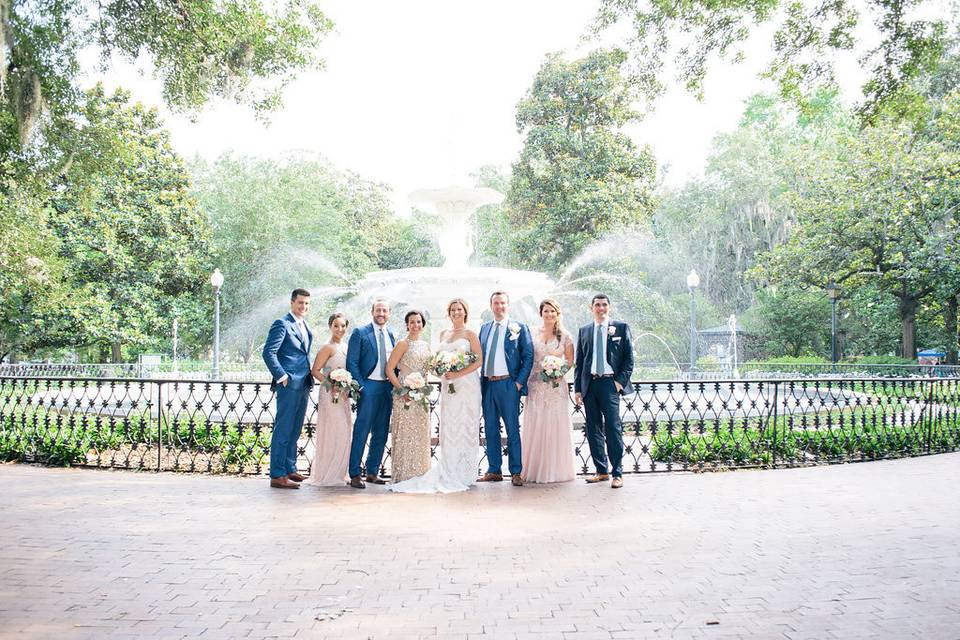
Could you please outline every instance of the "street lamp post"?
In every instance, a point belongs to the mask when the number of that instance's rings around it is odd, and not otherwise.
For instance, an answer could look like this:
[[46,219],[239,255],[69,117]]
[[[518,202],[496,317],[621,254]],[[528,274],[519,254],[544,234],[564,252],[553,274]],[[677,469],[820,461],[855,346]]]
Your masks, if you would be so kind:
[[220,348],[220,291],[224,281],[224,276],[217,267],[211,276],[210,281],[214,291],[215,296],[214,319],[213,363],[212,368],[212,379],[217,380],[220,376],[219,368]]
[[690,360],[689,373],[695,372],[698,352],[697,345],[696,313],[695,294],[695,289],[700,285],[700,277],[693,268],[686,278],[688,290],[690,294]]
[[837,323],[836,306],[839,293],[839,289],[836,283],[831,280],[827,288],[827,293],[831,302],[832,310],[831,348],[831,354],[832,370],[835,374],[837,370],[838,355],[837,350]]

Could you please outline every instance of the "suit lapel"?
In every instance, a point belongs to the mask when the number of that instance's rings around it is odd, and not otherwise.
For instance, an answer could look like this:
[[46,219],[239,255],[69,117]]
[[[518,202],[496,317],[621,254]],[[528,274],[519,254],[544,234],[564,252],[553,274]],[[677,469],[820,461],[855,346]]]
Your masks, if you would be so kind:
[[292,326],[292,332],[300,343],[300,348],[305,351],[308,351],[309,347],[307,343],[308,337],[301,335],[301,333],[296,320],[292,313],[288,313],[286,317],[287,322]]
[[487,355],[487,339],[490,331],[491,323],[486,323],[481,326],[480,336],[479,337],[481,344],[481,348],[482,362],[485,362]]

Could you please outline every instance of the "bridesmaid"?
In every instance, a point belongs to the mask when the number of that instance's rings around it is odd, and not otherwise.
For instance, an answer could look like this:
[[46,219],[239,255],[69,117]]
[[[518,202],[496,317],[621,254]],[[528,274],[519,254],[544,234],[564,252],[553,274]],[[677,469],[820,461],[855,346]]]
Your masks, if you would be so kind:
[[[421,405],[414,403],[406,410],[400,396],[394,396],[390,425],[391,439],[391,481],[395,483],[425,474],[430,469],[431,461],[429,414]],[[398,341],[392,351],[386,367],[388,378],[396,390],[402,387],[404,378],[410,373],[418,372],[427,380],[427,362],[431,354],[428,344],[419,337],[427,322],[421,311],[410,310],[404,318],[408,333],[405,339]],[[399,375],[394,371],[399,367]]]
[[[351,404],[349,397],[342,396],[337,403],[332,402],[331,393],[320,386],[314,442],[314,456],[310,474],[304,483],[316,486],[339,486],[348,482],[347,472],[352,435]],[[349,322],[342,313],[335,313],[327,319],[331,334],[329,341],[318,350],[311,372],[316,380],[323,381],[326,372],[339,368],[344,368],[346,364],[346,345],[343,341]]]
[[550,355],[563,357],[572,368],[574,361],[574,347],[572,338],[563,328],[561,320],[561,306],[555,299],[547,298],[540,303],[539,310],[543,325],[538,330],[534,330],[534,365],[528,383],[528,395],[523,414],[524,420],[522,435],[522,478],[525,482],[546,483],[573,481],[576,474],[572,437],[572,421],[570,412],[568,386],[565,380],[561,380],[558,388],[553,388],[552,382],[543,382],[540,377],[544,357]]

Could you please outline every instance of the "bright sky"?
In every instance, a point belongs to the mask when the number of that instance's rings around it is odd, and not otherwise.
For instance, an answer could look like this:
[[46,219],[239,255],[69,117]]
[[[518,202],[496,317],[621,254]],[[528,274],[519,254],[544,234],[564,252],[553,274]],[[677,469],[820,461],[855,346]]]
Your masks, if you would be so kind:
[[[403,213],[411,190],[468,183],[467,174],[484,164],[510,165],[517,157],[523,142],[514,125],[515,108],[548,52],[586,53],[579,42],[596,9],[596,1],[494,0],[471,3],[430,0],[411,2],[358,2],[354,0],[331,0],[323,5],[337,28],[322,47],[328,69],[299,77],[285,92],[285,106],[267,127],[256,121],[248,110],[223,101],[214,102],[193,122],[184,117],[167,115],[176,148],[188,158],[198,153],[211,159],[229,150],[252,155],[276,155],[292,150],[319,152],[339,167],[392,186],[398,209]],[[756,75],[769,49],[765,40],[752,45],[761,53],[747,64],[716,69],[707,82],[705,102],[699,103],[680,89],[669,92],[658,105],[656,113],[628,131],[639,144],[652,144],[659,165],[670,165],[668,183],[678,183],[701,172],[714,133],[736,127],[745,97],[763,88]],[[113,68],[109,81],[131,88],[138,99],[160,105],[159,85],[128,67]]]

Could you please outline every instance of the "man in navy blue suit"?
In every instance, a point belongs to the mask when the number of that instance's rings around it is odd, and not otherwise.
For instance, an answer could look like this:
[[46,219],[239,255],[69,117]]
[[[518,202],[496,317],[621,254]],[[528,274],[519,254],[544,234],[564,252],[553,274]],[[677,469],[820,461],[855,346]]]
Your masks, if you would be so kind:
[[634,360],[630,328],[626,323],[609,319],[610,301],[606,294],[596,294],[590,303],[595,321],[580,328],[576,351],[575,403],[585,405],[587,439],[597,474],[585,480],[589,483],[604,482],[612,475],[611,488],[622,488],[622,459],[624,447],[619,406],[620,396],[631,389],[630,380],[634,365]]
[[263,359],[272,376],[271,389],[276,392],[276,414],[271,438],[270,457],[270,487],[297,490],[304,477],[297,472],[297,445],[301,432],[310,392],[313,385],[309,356],[312,339],[312,333],[305,320],[310,304],[310,292],[299,288],[293,290],[291,297],[291,312],[272,323],[262,353]]
[[510,320],[507,314],[509,307],[509,295],[502,290],[491,294],[490,305],[495,319],[482,325],[479,336],[482,351],[481,384],[483,414],[488,470],[478,481],[502,481],[501,420],[507,432],[509,469],[513,486],[522,486],[522,461],[519,416],[521,395],[527,395],[527,382],[533,366],[533,346],[530,331],[525,324]]
[[392,385],[387,376],[386,366],[396,341],[392,332],[386,327],[391,311],[389,303],[383,300],[376,300],[371,307],[372,323],[354,330],[348,342],[346,368],[361,387],[353,430],[348,470],[352,487],[361,489],[366,487],[361,474],[361,458],[369,436],[370,442],[365,468],[367,481],[376,484],[386,484],[378,474],[387,440],[392,409]]

